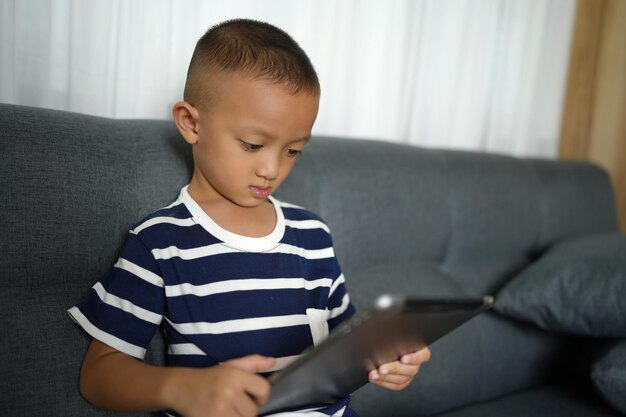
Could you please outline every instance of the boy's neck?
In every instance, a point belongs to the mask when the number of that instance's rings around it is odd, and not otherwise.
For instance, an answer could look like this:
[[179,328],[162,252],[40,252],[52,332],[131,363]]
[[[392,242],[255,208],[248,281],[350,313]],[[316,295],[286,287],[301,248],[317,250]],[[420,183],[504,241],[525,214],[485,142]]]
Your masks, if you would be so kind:
[[263,237],[272,233],[276,226],[277,221],[276,210],[271,202],[266,199],[257,206],[251,207],[243,207],[236,204],[225,198],[213,199],[203,198],[191,184],[187,190],[190,196],[214,222],[227,231],[243,236],[250,237]]

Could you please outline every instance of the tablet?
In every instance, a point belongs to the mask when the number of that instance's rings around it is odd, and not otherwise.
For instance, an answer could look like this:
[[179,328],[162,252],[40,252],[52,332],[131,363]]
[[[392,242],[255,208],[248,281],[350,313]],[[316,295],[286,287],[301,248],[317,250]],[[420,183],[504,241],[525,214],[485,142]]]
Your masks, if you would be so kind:
[[332,404],[347,396],[368,382],[368,372],[383,364],[397,360],[404,354],[416,351],[432,343],[481,312],[490,308],[494,301],[493,297],[458,299],[418,299],[386,294],[378,297],[370,307],[335,328],[327,339],[304,354],[286,368],[271,375],[272,390],[268,402],[259,409],[261,415],[297,408],[313,407]]

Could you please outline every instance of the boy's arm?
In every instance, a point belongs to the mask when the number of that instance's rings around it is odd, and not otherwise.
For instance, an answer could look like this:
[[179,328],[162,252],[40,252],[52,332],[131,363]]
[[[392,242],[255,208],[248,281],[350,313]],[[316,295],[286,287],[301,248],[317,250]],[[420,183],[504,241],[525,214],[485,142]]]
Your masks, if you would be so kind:
[[87,400],[99,407],[121,411],[139,411],[174,410],[188,417],[199,415],[208,416],[256,416],[258,407],[266,402],[270,392],[270,385],[265,378],[254,374],[254,372],[270,369],[274,363],[274,359],[256,355],[248,356],[227,362],[222,365],[201,369],[177,367],[161,367],[149,365],[114,349],[93,338],[83,362],[80,379],[80,392]]

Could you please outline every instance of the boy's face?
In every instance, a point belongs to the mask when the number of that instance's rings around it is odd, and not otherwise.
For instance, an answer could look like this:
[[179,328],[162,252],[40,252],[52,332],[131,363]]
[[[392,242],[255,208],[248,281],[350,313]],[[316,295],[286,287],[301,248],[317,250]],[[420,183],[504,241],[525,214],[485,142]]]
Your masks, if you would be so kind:
[[208,109],[198,110],[196,122],[197,141],[193,144],[194,172],[191,184],[203,203],[225,199],[241,207],[257,207],[286,179],[309,138],[318,110],[319,96],[306,93],[294,95],[284,86],[262,80],[253,80],[240,74],[230,74],[223,77]]

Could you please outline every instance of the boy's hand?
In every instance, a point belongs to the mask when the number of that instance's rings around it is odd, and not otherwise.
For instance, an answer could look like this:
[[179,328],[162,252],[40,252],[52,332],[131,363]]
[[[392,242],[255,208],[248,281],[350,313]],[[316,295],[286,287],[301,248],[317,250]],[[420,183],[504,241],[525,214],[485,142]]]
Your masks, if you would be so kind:
[[275,359],[256,355],[251,355],[226,362],[221,365],[203,369],[195,369],[187,368],[181,369],[177,378],[178,386],[173,394],[172,403],[174,409],[186,417],[249,417],[256,417],[259,406],[267,401],[271,388],[270,383],[256,372],[270,369],[274,365]]
[[408,386],[419,371],[421,365],[430,359],[431,353],[427,346],[419,351],[402,356],[400,360],[382,365],[376,369],[369,372],[368,376],[370,381],[384,388],[396,391],[402,390]]

